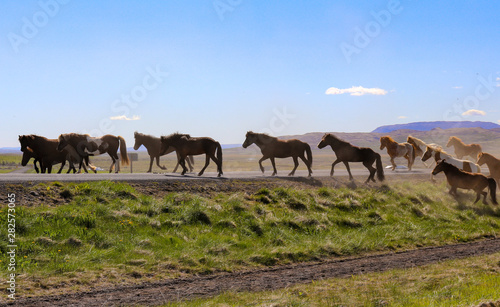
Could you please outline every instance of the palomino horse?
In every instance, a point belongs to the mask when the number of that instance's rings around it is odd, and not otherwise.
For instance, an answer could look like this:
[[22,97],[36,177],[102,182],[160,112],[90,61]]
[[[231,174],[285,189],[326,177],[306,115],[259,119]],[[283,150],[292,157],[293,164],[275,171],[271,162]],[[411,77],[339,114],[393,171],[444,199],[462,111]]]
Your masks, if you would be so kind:
[[433,170],[431,174],[436,175],[442,171],[446,174],[447,181],[450,186],[449,194],[457,196],[457,188],[466,189],[471,189],[476,192],[477,196],[473,204],[477,203],[481,195],[483,195],[483,202],[487,204],[486,198],[487,192],[482,191],[487,187],[488,187],[493,204],[497,205],[496,194],[496,181],[492,178],[487,178],[484,174],[466,172],[459,169],[454,165],[447,163],[446,159],[439,162]]
[[[287,175],[293,176],[299,164],[297,159],[299,158],[304,162],[307,167],[309,173],[308,176],[310,177],[312,173],[311,167],[312,165],[312,155],[310,145],[297,139],[285,140],[281,140],[263,133],[255,133],[249,130],[246,134],[246,138],[241,147],[246,148],[252,144],[256,144],[260,149],[263,155],[263,156],[259,161],[260,170],[264,173],[264,169],[261,162],[270,158],[273,168],[272,176],[276,176],[277,172],[275,164],[275,158],[283,158],[292,157],[294,162],[294,169]],[[306,154],[307,158],[305,157],[304,153]]]
[[65,164],[67,160],[70,166],[68,172],[72,170],[75,172],[76,170],[73,164],[73,161],[77,161],[77,153],[70,148],[65,148],[61,151],[57,150],[58,141],[55,139],[48,139],[44,137],[36,135],[19,135],[19,141],[21,145],[21,151],[23,151],[23,159],[22,164],[24,167],[32,156],[35,160],[35,171],[36,169],[36,161],[40,163],[41,174],[46,172],[51,173],[53,164],[63,163],[62,164],[58,172],[60,174]]
[[482,152],[478,154],[478,159],[477,163],[480,165],[486,164],[488,168],[490,173],[490,177],[494,178],[497,182],[500,187],[500,159],[498,159],[492,155],[487,153]]
[[[150,164],[148,172],[149,174],[152,170],[153,161],[156,159],[156,164],[161,170],[166,170],[166,167],[159,165],[160,156],[168,154],[176,150],[172,147],[170,147],[164,152],[160,152],[161,144],[160,138],[149,135],[144,134],[137,132],[134,133],[135,142],[134,146],[134,150],[138,150],[141,145],[145,146],[150,157]],[[193,167],[194,161],[192,156],[188,156],[187,162],[191,172],[193,171]],[[177,154],[177,163],[173,171],[175,173],[179,165],[179,154]],[[190,137],[189,134],[185,136]]]
[[[342,140],[331,134],[325,134],[318,145],[320,149],[330,145],[336,156],[336,160],[332,164],[330,176],[333,176],[334,170],[334,166],[342,161],[348,170],[350,180],[354,180],[353,179],[348,162],[362,162],[365,167],[369,170],[370,174],[365,183],[366,183],[370,180],[375,181],[374,177],[376,172],[379,181],[384,181],[384,173],[380,154],[374,152],[371,148],[359,147],[354,146],[347,142]],[[376,169],[372,166],[375,161],[376,163]]]
[[[100,137],[91,137],[87,134],[67,133],[69,134],[61,134],[58,139],[58,144],[57,149],[60,150],[67,146],[73,147],[76,151],[80,158],[79,172],[83,164],[83,160],[89,156],[99,155],[104,153],[108,153],[112,160],[112,163],[109,170],[110,174],[112,171],[114,165],[115,167],[115,172],[119,173],[119,164],[115,161],[119,159],[117,152],[120,148],[121,164],[129,165],[129,161],[127,153],[125,140],[121,136],[107,135]],[[96,172],[95,167],[91,168]]]
[[470,161],[457,159],[453,157],[449,154],[444,151],[440,146],[436,146],[428,145],[426,151],[422,157],[422,161],[426,161],[430,158],[433,157],[436,163],[444,159],[450,164],[451,164],[462,170],[469,172],[476,173],[481,173],[481,169],[479,165],[474,163]]
[[[414,146],[413,147],[415,151],[415,156],[418,157],[422,157],[425,152],[427,148],[427,146],[438,146],[438,145],[433,143],[429,144],[427,144],[421,140],[417,138],[410,135],[410,136],[407,137],[407,142]],[[429,167],[424,161],[423,164],[427,167]]]
[[169,147],[173,147],[180,157],[178,161],[183,169],[181,174],[184,175],[188,170],[185,164],[185,160],[187,156],[205,154],[206,156],[206,160],[205,165],[199,173],[198,176],[202,175],[209,164],[211,158],[216,163],[218,172],[218,177],[222,176],[222,149],[220,143],[209,137],[188,137],[183,134],[175,133],[168,136],[161,136],[161,146],[160,151],[162,152],[166,151]]
[[477,159],[478,154],[483,151],[482,150],[481,145],[477,144],[466,144],[461,141],[462,140],[457,137],[453,136],[451,136],[448,141],[446,147],[449,147],[454,146],[456,156],[457,156],[459,160],[466,156],[469,156],[475,159]]
[[387,151],[391,159],[390,160],[392,164],[392,170],[394,171],[396,167],[394,160],[397,157],[403,157],[408,160],[408,169],[411,171],[415,158],[415,152],[414,148],[411,144],[406,142],[402,143],[397,142],[389,136],[384,136],[380,138],[381,147],[380,145],[380,151],[387,147]]

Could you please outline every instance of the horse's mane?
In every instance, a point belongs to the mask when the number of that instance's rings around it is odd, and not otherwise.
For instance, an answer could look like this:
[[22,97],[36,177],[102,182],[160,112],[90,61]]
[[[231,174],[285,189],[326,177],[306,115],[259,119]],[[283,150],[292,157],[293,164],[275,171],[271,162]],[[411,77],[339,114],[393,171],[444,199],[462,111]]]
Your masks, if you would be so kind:
[[323,136],[326,137],[328,136],[333,138],[338,142],[344,144],[352,145],[350,143],[336,136],[331,133],[327,133]]
[[381,139],[385,139],[390,142],[392,143],[396,143],[396,142],[392,137],[388,136],[385,136],[381,137]]
[[148,138],[155,138],[157,139],[157,137],[154,137],[156,136],[146,134],[140,133],[136,131],[135,133],[134,131],[134,136],[136,136]]
[[268,139],[277,140],[277,137],[270,136],[269,134],[265,133],[256,133],[252,131],[248,131],[247,134],[248,136],[248,134],[252,134],[257,136],[261,139],[270,140]]
[[450,154],[445,151],[442,147],[443,146],[430,144],[428,145],[427,145],[431,150],[447,155],[451,156]]
[[181,137],[185,137],[189,138],[192,137],[188,134],[183,134],[178,132],[174,132],[176,133],[173,133],[167,136],[163,136],[160,138],[165,139],[180,139]]
[[408,135],[408,139],[411,139],[420,146],[423,146],[428,145],[426,143],[419,139],[410,135],[409,137]]
[[450,137],[448,142],[452,140],[454,140],[458,142],[462,145],[465,145],[465,143],[459,138],[455,136],[452,136]]

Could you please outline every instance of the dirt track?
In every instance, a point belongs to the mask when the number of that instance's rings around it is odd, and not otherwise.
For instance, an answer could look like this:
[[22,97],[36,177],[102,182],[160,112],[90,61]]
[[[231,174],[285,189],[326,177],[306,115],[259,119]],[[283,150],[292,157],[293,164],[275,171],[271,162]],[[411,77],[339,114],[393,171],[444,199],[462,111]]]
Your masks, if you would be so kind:
[[186,300],[203,297],[210,297],[226,291],[257,291],[279,289],[296,284],[331,278],[344,278],[353,275],[385,271],[390,269],[409,268],[444,261],[500,252],[500,238],[470,243],[427,248],[402,252],[384,254],[316,263],[299,264],[252,271],[218,274],[209,276],[167,280],[159,283],[147,283],[136,286],[102,289],[65,295],[18,299],[13,303],[6,304],[9,306],[97,306],[132,305],[157,305],[180,300]]

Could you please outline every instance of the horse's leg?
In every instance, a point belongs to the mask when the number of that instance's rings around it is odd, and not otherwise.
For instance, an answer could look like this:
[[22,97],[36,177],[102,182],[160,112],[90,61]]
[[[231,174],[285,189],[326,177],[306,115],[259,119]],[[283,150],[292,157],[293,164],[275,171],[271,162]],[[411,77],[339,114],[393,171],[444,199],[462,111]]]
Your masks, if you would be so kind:
[[294,166],[293,170],[288,174],[288,176],[292,176],[294,175],[296,170],[298,166],[299,165],[298,160],[296,156],[291,157],[293,158]]
[[343,161],[344,165],[345,165],[349,175],[349,180],[353,181],[354,179],[351,173],[350,168],[350,167],[347,161]]
[[332,163],[332,165],[330,175],[331,176],[333,176],[334,172],[334,169],[335,165],[341,162],[342,161],[338,159],[336,160]]
[[371,179],[374,182],[376,182],[374,178],[374,177],[376,173],[376,167],[375,169],[372,165],[374,161],[362,161],[363,165],[369,170],[370,174],[368,178],[366,179],[365,184],[369,182]]
[[152,167],[154,159],[154,158],[151,154],[150,159],[150,163],[149,168],[147,172],[147,173],[151,173],[152,171]]
[[210,160],[210,157],[208,153],[206,153],[206,160],[205,165],[202,169],[198,174],[198,176],[201,176],[202,175],[209,164]]
[[34,168],[37,174],[40,172],[39,168],[38,168],[36,163],[38,162],[40,165],[41,168],[41,161],[40,161],[36,159],[34,159],[33,166],[34,164]]
[[183,168],[183,172],[182,170],[181,175],[185,175],[185,174],[187,171],[188,170],[185,164],[185,156],[183,156],[181,155],[178,161],[178,162],[181,166]]
[[194,171],[194,159],[192,155],[188,156],[187,157],[187,162],[191,173],[192,172]]
[[396,165],[394,159],[396,158],[392,157],[391,156],[390,162],[391,160],[392,167],[392,171],[394,171],[396,167]]
[[311,167],[309,163],[302,154],[301,156],[299,156],[306,166],[307,166],[309,174],[308,173],[308,177],[311,177],[312,173],[312,171]]
[[[210,153],[210,157],[214,162],[217,165],[218,177],[221,177],[222,173],[221,161],[215,156],[215,151],[214,153]],[[188,165],[189,163],[189,157],[188,159]]]
[[274,157],[270,157],[271,163],[273,168],[273,172],[272,176],[278,175],[277,174],[277,170],[275,164],[275,159]]
[[486,205],[488,205],[487,198],[486,200],[487,194],[487,192],[483,191],[481,193],[483,196],[483,203]]
[[58,172],[56,173],[60,174],[61,173],[64,166],[65,166],[66,160],[64,160],[61,164],[61,166]]
[[159,155],[157,156],[156,157],[156,163],[159,168],[163,170],[166,170],[166,167],[165,166],[161,166],[160,163],[160,155]]
[[259,161],[259,165],[262,172],[263,174],[264,172],[264,167],[262,166],[262,162],[270,157],[266,156],[263,156]]

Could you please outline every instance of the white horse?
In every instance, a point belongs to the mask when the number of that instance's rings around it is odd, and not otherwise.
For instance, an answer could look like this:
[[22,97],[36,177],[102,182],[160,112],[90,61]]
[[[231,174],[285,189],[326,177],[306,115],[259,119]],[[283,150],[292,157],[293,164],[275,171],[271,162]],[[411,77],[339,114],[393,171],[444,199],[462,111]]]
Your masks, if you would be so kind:
[[[466,160],[461,160],[453,157],[449,154],[444,151],[441,146],[434,146],[428,145],[425,152],[422,157],[422,161],[425,161],[432,157],[434,157],[435,162],[437,163],[442,160],[446,160],[447,163],[451,164],[464,171],[472,173],[481,173],[481,169],[479,165],[473,162]],[[434,180],[434,177],[431,173],[431,179]]]
[[[434,143],[428,144],[417,138],[410,135],[410,136],[407,137],[407,142],[413,145],[415,152],[415,156],[422,157],[427,149],[427,146],[440,146]],[[424,165],[428,168],[432,166],[434,162],[433,162],[429,165],[428,166],[426,162],[422,161]]]

